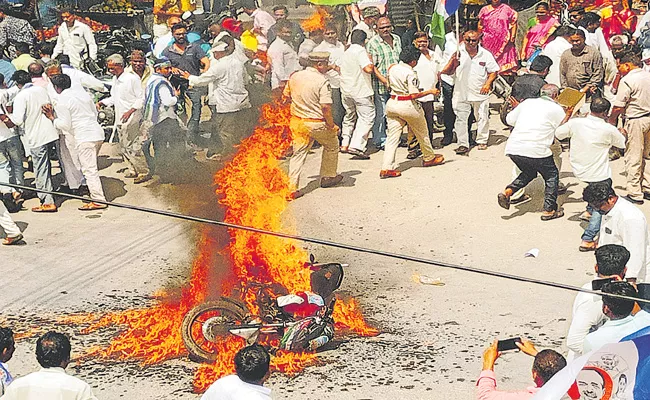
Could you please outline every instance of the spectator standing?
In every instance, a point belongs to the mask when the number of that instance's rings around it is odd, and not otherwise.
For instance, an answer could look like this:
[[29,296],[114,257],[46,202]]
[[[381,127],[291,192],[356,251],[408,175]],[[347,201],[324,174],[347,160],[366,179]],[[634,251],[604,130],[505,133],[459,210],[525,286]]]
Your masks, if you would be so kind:
[[7,388],[13,380],[13,378],[6,364],[12,357],[15,350],[15,344],[13,332],[10,328],[4,327],[0,327],[0,397],[5,393]]
[[478,31],[481,37],[481,43],[484,48],[493,55],[500,68],[501,73],[514,71],[517,67],[517,55],[515,46],[515,42],[517,30],[517,20],[518,14],[508,5],[502,3],[501,0],[491,0],[489,4],[481,9],[479,13]]
[[373,99],[373,89],[371,81],[374,66],[365,48],[366,33],[360,29],[352,32],[350,39],[351,43],[344,53],[339,61],[340,81],[343,105],[345,109],[345,115],[342,126],[341,153],[349,153],[362,158],[369,158],[365,153],[369,134],[374,122],[375,110]]
[[499,65],[491,53],[479,45],[479,33],[471,30],[464,33],[464,44],[460,49],[460,58],[455,54],[443,70],[442,74],[455,74],[455,82],[452,103],[456,117],[454,129],[457,135],[459,147],[454,151],[460,155],[467,155],[470,150],[470,128],[468,124],[470,114],[473,110],[478,125],[476,141],[480,150],[486,150],[489,137],[489,95],[493,82],[496,78],[499,70]]
[[255,344],[244,348],[237,352],[234,359],[235,369],[236,374],[223,377],[214,382],[202,396],[200,400],[236,400],[240,399],[255,400],[271,400],[271,390],[263,386],[269,375],[270,356],[264,347],[258,344]]
[[291,185],[295,190],[293,198],[299,197],[299,179],[308,153],[315,139],[323,146],[320,174],[320,186],[325,188],[334,186],[342,181],[343,176],[337,174],[339,144],[338,139],[338,127],[333,123],[331,90],[324,74],[329,68],[329,53],[313,53],[309,55],[310,66],[293,74],[284,89],[284,97],[291,100],[291,118],[290,125],[293,141],[293,154],[289,163],[289,177]]
[[145,54],[142,50],[135,49],[131,53],[129,60],[130,64],[129,67],[125,68],[125,72],[130,73],[134,73],[140,78],[143,89],[146,87],[148,79],[150,78],[154,71],[152,66],[148,65]]
[[332,89],[333,110],[333,116],[335,124],[341,128],[343,119],[345,112],[342,102],[339,67],[338,66],[345,50],[345,46],[338,40],[337,26],[333,23],[329,23],[325,26],[324,33],[324,39],[319,45],[314,48],[314,52],[327,52],[330,56],[329,60],[330,64],[330,68],[327,72],[328,81]]
[[541,218],[544,221],[562,217],[564,213],[558,206],[557,201],[559,177],[559,173],[550,148],[553,142],[556,128],[565,120],[565,112],[561,106],[554,101],[560,92],[556,85],[546,85],[541,89],[541,98],[530,98],[518,105],[506,117],[508,124],[514,127],[506,143],[505,154],[510,157],[521,172],[517,178],[498,196],[498,203],[502,208],[509,209],[511,196],[520,189],[526,187],[539,173],[545,181],[544,208]]
[[140,78],[133,73],[125,72],[123,56],[116,54],[107,57],[107,67],[110,73],[114,75],[111,88],[111,96],[100,101],[100,105],[114,106],[120,150],[122,155],[129,165],[129,171],[125,177],[134,179],[134,183],[139,184],[148,181],[151,177],[142,149],[143,138],[140,132],[140,126],[142,118],[142,111],[144,98]]
[[[569,350],[568,359],[572,360],[576,357],[582,354],[585,338],[590,332],[594,331],[605,323],[607,318],[603,313],[603,304],[601,296],[583,292],[579,292],[576,296],[573,305],[572,318],[567,337],[567,346]],[[630,258],[630,253],[626,248],[620,245],[613,244],[609,244],[599,247],[595,252],[596,261],[595,270],[598,279],[625,280],[626,270],[626,265]],[[593,284],[591,281],[581,287],[584,289],[593,290]]]
[[571,23],[571,25],[577,29],[578,26],[580,26],[581,21],[585,13],[585,9],[584,6],[577,5],[572,7],[569,10],[569,19]]
[[[0,121],[0,182],[7,182],[25,186],[23,159],[23,146],[19,136],[15,129],[10,129],[4,122]],[[0,73],[0,110],[7,110],[9,103],[10,105],[20,89],[16,86],[11,88],[7,88],[4,82],[4,78]],[[5,193],[10,193],[14,202],[21,201],[22,194],[20,190],[4,186],[0,186],[0,192]]]
[[275,18],[267,12],[257,7],[255,0],[243,0],[242,3],[243,11],[253,19],[253,32],[257,38],[258,46],[258,50],[265,51],[267,50],[269,45],[268,34],[269,30],[276,22]]
[[50,43],[43,43],[45,44],[41,44],[37,45],[37,51],[40,60],[44,65],[51,61],[54,47],[54,45]]
[[532,368],[532,377],[534,382],[534,386],[529,387],[524,390],[513,392],[500,391],[496,389],[497,383],[496,376],[494,372],[494,366],[501,353],[497,349],[497,340],[485,350],[483,357],[483,369],[477,381],[478,392],[477,396],[477,400],[517,400],[532,399],[540,388],[548,382],[553,376],[567,365],[565,358],[560,354],[553,350],[548,349],[539,351],[535,348],[534,344],[526,340],[515,343],[522,352],[530,356],[534,357]]
[[[625,148],[625,137],[612,125],[606,122],[611,105],[609,101],[603,98],[595,98],[590,105],[591,114],[583,118],[575,118],[570,120],[562,126],[558,127],[555,134],[557,139],[561,140],[571,138],[570,159],[573,172],[575,177],[588,184],[600,182],[606,182],[611,185],[612,172],[609,163],[609,151],[612,147]],[[582,243],[579,247],[580,251],[592,251],[596,249],[597,243],[595,239],[600,230],[601,214],[588,205],[586,214],[580,217],[589,221],[589,225],[582,235]]]
[[[9,5],[4,3],[0,8],[0,53],[4,53],[8,49],[10,57],[15,57],[15,44],[22,43],[34,44],[36,37],[36,31],[27,20],[21,19],[7,14]],[[7,71],[0,71],[7,77],[11,76],[4,73]]]
[[[40,190],[53,191],[50,154],[49,150],[52,144],[58,140],[58,134],[51,121],[44,116],[41,111],[42,107],[50,102],[46,89],[31,84],[31,78],[26,71],[17,71],[14,75],[13,79],[21,90],[14,99],[12,113],[8,115],[0,114],[0,120],[9,127],[18,126],[24,129],[25,141],[33,161],[36,188]],[[57,212],[57,207],[51,194],[37,193],[42,205],[32,208],[32,212]]]
[[64,371],[70,362],[71,345],[68,338],[63,334],[51,331],[38,338],[36,345],[36,357],[42,369],[17,379],[10,385],[2,400],[28,400],[57,399],[66,400],[70,399],[81,400],[96,400],[89,385],[78,378],[69,375]]
[[[175,42],[163,51],[163,56],[170,60],[172,67],[185,71],[197,76],[207,71],[210,65],[210,61],[198,42],[192,43],[188,43],[187,38],[187,27],[183,24],[177,24],[172,27],[172,32]],[[199,139],[199,128],[202,106],[202,97],[208,93],[205,88],[190,88],[185,91],[192,104],[191,113],[187,121],[187,125],[189,133],[189,142],[196,146]],[[181,91],[182,93],[188,82],[181,83]]]
[[569,39],[572,35],[574,29],[567,26],[560,26],[555,32],[555,38],[545,46],[540,55],[544,55],[550,58],[552,62],[548,75],[546,77],[546,83],[553,84],[559,87],[561,86],[560,77],[560,63],[562,54],[567,50],[571,49],[572,47],[571,43],[569,43]]
[[563,53],[560,60],[560,77],[561,87],[569,87],[591,96],[599,92],[602,88],[604,76],[603,60],[601,54],[598,50],[585,44],[585,33],[581,30],[575,30],[569,38],[572,48]]
[[154,57],[158,58],[162,57],[163,51],[173,43],[174,39],[172,32],[172,28],[174,25],[182,23],[182,19],[177,16],[170,16],[166,21],[168,32],[158,38],[155,42],[153,52]]
[[611,13],[608,17],[603,19],[602,23],[603,27],[603,31],[606,40],[615,35],[625,34],[628,35],[635,32],[637,23],[637,16],[630,8],[631,1],[627,0],[621,0],[621,1],[613,3]]
[[630,253],[630,260],[627,264],[627,280],[631,282],[644,281],[646,277],[650,242],[646,218],[642,211],[628,201],[617,196],[611,185],[606,181],[589,185],[583,191],[583,198],[593,209],[602,214],[602,218],[599,236],[598,245],[603,246],[607,244],[616,244],[624,246]]
[[[454,139],[453,131],[455,126],[456,116],[454,112],[452,99],[455,81],[453,75],[442,73],[440,75],[440,81],[443,100],[443,119],[445,127],[441,144],[443,147],[451,144]],[[442,70],[449,62],[452,56],[457,52],[458,46],[458,41],[452,28],[451,31],[445,34],[445,45],[442,51],[438,46],[436,50],[440,57],[440,66]]]
[[268,54],[271,67],[271,87],[275,90],[282,90],[293,73],[301,69],[298,57],[298,55],[292,45],[291,37],[292,33],[290,24],[285,20],[281,20],[276,24],[278,33],[277,38],[270,46],[268,50]]
[[97,59],[97,47],[94,36],[90,27],[76,19],[74,15],[67,10],[63,10],[60,15],[63,21],[58,30],[58,36],[56,44],[51,58],[55,58],[60,54],[66,54],[70,59],[71,65],[77,68],[82,68],[84,64],[84,60],[88,58],[95,60]]
[[[292,31],[291,40],[292,47],[295,49],[299,49],[301,44],[305,39],[305,35],[303,30],[299,24],[293,21],[288,20],[289,12],[288,8],[284,5],[277,5],[272,8],[274,18],[276,21],[285,20],[289,22]],[[277,21],[274,25],[269,28],[268,34],[268,38],[269,44],[273,43],[277,36]]]
[[621,299],[605,295],[612,294],[631,297],[637,297],[637,290],[628,282],[615,281],[605,284],[602,288],[602,292],[606,294],[602,296],[602,312],[608,319],[604,324],[595,331],[588,334],[585,338],[583,346],[583,354],[596,350],[607,344],[614,343],[619,341],[626,336],[637,331],[638,327],[633,317],[632,312],[636,304],[634,300]]
[[[439,57],[434,51],[429,48],[430,41],[427,33],[423,32],[416,32],[413,36],[413,45],[420,51],[420,55],[414,70],[417,74],[420,89],[426,91],[438,87],[438,76],[443,66]],[[432,94],[417,99],[421,104],[426,120],[428,132],[428,137],[432,143],[435,132],[435,113],[434,106],[435,98]]]
[[[106,200],[98,172],[97,158],[105,137],[103,129],[97,121],[97,110],[91,97],[86,93],[81,93],[71,89],[71,80],[69,76],[62,74],[50,77],[55,91],[59,95],[56,106],[45,107],[43,111],[47,118],[51,120],[56,128],[64,132],[70,132],[74,137],[76,145],[75,149],[83,176],[89,189],[91,201],[78,209],[84,211],[104,209],[108,206],[93,201],[97,200],[105,202]],[[56,117],[53,113],[56,108]]]
[[643,204],[643,199],[650,199],[650,168],[646,165],[650,144],[648,140],[650,136],[650,73],[642,69],[639,55],[632,50],[619,54],[618,70],[622,76],[609,121],[616,126],[620,116],[624,116],[623,131],[627,138],[625,153],[625,167],[627,179],[626,187],[628,194],[626,198],[636,204]]
[[397,168],[395,161],[396,152],[400,141],[401,134],[405,126],[408,126],[408,130],[413,133],[419,143],[423,156],[423,168],[443,164],[444,156],[434,154],[428,134],[426,119],[420,103],[414,100],[427,96],[439,94],[439,90],[434,87],[420,92],[418,77],[414,69],[421,55],[420,51],[412,46],[408,46],[401,51],[399,64],[389,66],[388,75],[389,85],[391,93],[386,108],[388,123],[388,131],[380,178],[401,177],[401,173]]
[[367,40],[369,41],[378,34],[375,30],[375,27],[381,14],[379,8],[374,6],[370,6],[365,8],[361,11],[361,15],[363,19],[359,22],[353,27],[352,32],[355,30],[361,30],[365,32]]
[[416,32],[418,32],[416,20],[416,16],[412,16],[407,18],[405,29],[405,31],[401,34],[400,38],[402,43],[406,46],[414,43],[415,37]]
[[596,12],[586,12],[581,19],[579,29],[586,33],[585,44],[598,50],[603,57],[610,52],[608,44],[601,28],[601,18]]
[[12,63],[16,69],[16,70],[20,70],[27,71],[28,66],[37,60],[31,56],[30,51],[30,45],[27,43],[21,42],[16,44],[16,58],[12,59]]
[[380,17],[377,21],[377,29],[378,35],[368,40],[366,46],[369,53],[375,66],[372,80],[374,93],[375,113],[375,119],[372,131],[374,144],[378,149],[383,149],[386,138],[386,105],[390,97],[386,75],[390,66],[399,62],[399,58],[402,48],[400,37],[392,33],[393,29],[392,23],[388,17]]
[[519,59],[523,61],[529,60],[535,51],[544,47],[547,43],[558,26],[560,22],[555,17],[550,14],[549,4],[545,2],[539,2],[536,6],[535,12],[536,14],[536,23],[528,29],[523,41],[521,53]]

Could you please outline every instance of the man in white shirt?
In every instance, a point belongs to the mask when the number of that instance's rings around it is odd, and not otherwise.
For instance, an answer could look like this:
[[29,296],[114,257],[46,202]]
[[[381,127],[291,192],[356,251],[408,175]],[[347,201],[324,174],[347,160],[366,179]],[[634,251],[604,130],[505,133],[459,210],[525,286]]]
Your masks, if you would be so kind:
[[150,172],[143,154],[142,145],[144,139],[140,132],[140,127],[144,97],[140,79],[136,74],[125,72],[125,65],[123,57],[117,53],[107,58],[107,66],[110,73],[114,75],[111,88],[111,96],[102,100],[98,104],[115,106],[115,116],[121,153],[131,168],[126,178],[134,178],[134,183],[139,184],[151,179]]
[[646,218],[642,211],[628,201],[616,195],[614,190],[609,182],[600,182],[587,186],[583,191],[583,198],[593,209],[602,214],[602,218],[599,236],[598,245],[617,244],[624,246],[630,253],[630,260],[627,265],[628,271],[626,275],[629,282],[645,281],[650,249],[650,240]]
[[269,371],[270,357],[265,348],[258,344],[255,344],[239,350],[235,356],[234,360],[236,375],[230,375],[219,379],[211,385],[201,398],[201,400],[271,400],[271,390],[263,386],[269,375]]
[[[413,36],[413,43],[420,51],[420,56],[414,70],[417,74],[420,89],[423,91],[438,87],[439,72],[442,68],[441,61],[438,54],[429,48],[430,42],[428,35],[424,32],[416,32]],[[432,94],[418,99],[422,106],[427,123],[428,133],[429,138],[432,143],[435,133],[435,98]],[[419,146],[413,138],[409,143],[409,153],[406,158],[410,159],[416,158],[422,153]]]
[[[603,98],[593,98],[590,107],[591,114],[583,118],[574,118],[557,128],[555,135],[560,140],[571,138],[570,157],[571,166],[575,177],[588,184],[607,181],[611,184],[612,172],[609,163],[609,150],[613,147],[624,149],[625,145],[625,137],[619,132],[617,128],[607,122],[611,105],[609,101]],[[580,251],[592,251],[596,249],[597,243],[595,239],[600,229],[601,215],[587,205],[587,213],[580,218],[589,220],[589,225],[582,236],[582,243],[579,247]]]
[[[602,298],[602,309],[603,313],[609,320],[594,332],[588,334],[585,338],[583,346],[583,354],[596,350],[607,344],[616,343],[626,336],[637,331],[638,329],[633,317],[632,312],[636,303],[634,300],[621,299],[603,295]],[[605,284],[602,288],[602,293],[633,297],[637,297],[637,291],[629,282],[615,281]]]
[[342,133],[341,152],[347,152],[356,155],[361,154],[367,157],[365,153],[369,134],[375,120],[375,109],[373,97],[374,92],[372,86],[371,77],[374,67],[365,48],[366,34],[363,30],[357,30],[352,32],[350,39],[351,44],[339,60],[340,83],[343,105],[345,109],[345,115],[342,126]]
[[[46,107],[43,111],[47,118],[52,120],[55,127],[65,132],[69,132],[74,136],[76,144],[76,151],[82,172],[88,187],[92,201],[80,207],[79,210],[85,211],[103,209],[107,208],[107,205],[94,202],[95,200],[106,201],[98,172],[97,157],[104,140],[104,131],[97,121],[97,110],[91,97],[86,92],[82,93],[71,89],[71,80],[69,76],[64,74],[60,74],[50,77],[54,89],[59,96],[55,107]],[[56,118],[53,114],[56,109]]]
[[[0,114],[0,120],[8,126],[18,126],[24,129],[24,139],[32,157],[34,167],[35,183],[37,189],[48,191],[52,191],[51,161],[49,155],[49,147],[58,140],[59,136],[51,121],[42,114],[42,107],[50,102],[46,89],[32,84],[30,74],[25,71],[16,71],[12,78],[21,90],[14,99],[13,106],[13,112],[9,115]],[[56,212],[57,208],[52,195],[38,192],[38,196],[42,205],[32,208],[32,212]]]
[[253,18],[253,32],[256,36],[258,44],[258,49],[262,51],[266,51],[269,45],[268,36],[268,32],[271,27],[276,24],[275,18],[267,12],[257,7],[255,0],[244,0],[242,3],[243,11],[251,17]]
[[93,60],[97,60],[97,46],[91,28],[87,25],[75,19],[75,16],[65,9],[60,15],[63,21],[58,30],[58,36],[56,44],[51,58],[55,58],[60,54],[65,54],[69,56],[73,66],[79,68],[83,68],[83,60],[89,57]]
[[324,40],[314,48],[313,52],[327,52],[330,56],[329,60],[330,64],[330,68],[326,74],[332,90],[332,95],[333,105],[332,103],[334,122],[341,130],[345,111],[343,107],[340,82],[340,74],[338,69],[338,65],[346,47],[338,40],[337,25],[329,22],[325,27],[324,32]]
[[281,20],[277,22],[277,39],[269,46],[268,55],[271,66],[271,85],[273,90],[282,90],[293,73],[301,69],[299,61],[298,55],[291,45],[291,37],[292,33],[290,24],[285,20]]
[[[445,127],[441,144],[443,147],[450,145],[453,141],[453,133],[456,117],[453,108],[453,100],[454,76],[441,73],[440,78],[443,106],[443,119]],[[445,34],[445,46],[443,51],[440,47],[436,47],[436,53],[440,61],[440,65],[441,69],[448,64],[452,56],[457,52],[458,41],[452,28],[451,31]]]
[[374,6],[370,6],[363,9],[361,12],[363,19],[353,27],[352,32],[356,30],[363,30],[366,34],[366,40],[369,40],[377,34],[375,30],[375,26],[377,21],[381,14],[379,8]]
[[[597,295],[587,293],[579,292],[574,300],[571,323],[567,336],[567,346],[569,350],[568,359],[571,360],[582,354],[584,339],[589,333],[594,331],[606,322],[607,318],[603,313],[602,308],[602,297]],[[625,279],[626,270],[626,265],[630,257],[630,252],[621,245],[609,244],[596,249],[595,255],[596,259],[595,271],[598,278],[593,282],[589,282],[581,287],[584,289],[593,290],[599,290],[594,286],[594,282],[598,283],[601,279],[619,280],[621,281]]]
[[569,38],[571,35],[572,29],[567,26],[561,26],[554,32],[555,38],[545,46],[541,53],[541,54],[550,58],[553,62],[545,79],[547,83],[553,84],[559,87],[561,86],[560,77],[560,60],[563,53],[571,48],[573,46],[569,42]]
[[[218,134],[213,134],[207,156],[219,153],[223,155],[230,154],[234,151],[234,146],[251,133],[251,123],[254,119],[251,113],[251,105],[248,92],[245,87],[245,65],[233,54],[228,54],[227,44],[223,42],[218,42],[212,50],[215,62],[211,63],[209,70],[199,76],[193,76],[185,75],[189,81],[191,86],[205,86],[211,83],[212,89],[208,96],[210,105],[214,112],[215,130]],[[284,39],[280,36],[271,45],[271,49],[276,42]]]
[[69,400],[97,400],[88,384],[81,380],[66,373],[65,368],[69,365],[71,348],[69,339],[61,333],[51,331],[38,338],[36,345],[36,358],[43,369],[14,380],[5,393],[3,400],[41,400],[46,399]]
[[498,203],[502,208],[509,209],[511,196],[519,190],[525,187],[540,174],[545,181],[544,208],[541,219],[545,221],[561,217],[565,214],[558,206],[557,202],[559,178],[559,173],[550,148],[553,142],[556,128],[567,118],[563,109],[555,100],[559,93],[558,86],[547,84],[542,87],[540,98],[530,98],[517,105],[506,117],[507,123],[514,127],[506,143],[505,154],[510,157],[521,172],[517,178],[498,196]]
[[[19,136],[15,129],[10,129],[7,125],[0,121],[0,182],[8,182],[21,185],[25,185],[23,159],[23,146]],[[5,82],[5,77],[0,73],[0,110],[5,113],[8,106],[13,100],[19,89],[16,85],[7,89]],[[22,195],[19,190],[5,186],[0,185],[0,192],[5,193],[11,193],[13,201],[18,201]]]
[[477,136],[478,150],[486,150],[489,137],[489,97],[493,82],[496,78],[499,70],[499,66],[491,53],[479,45],[479,36],[478,32],[471,30],[464,33],[464,44],[460,50],[460,59],[455,53],[441,73],[448,74],[455,74],[455,83],[453,97],[453,108],[456,115],[455,129],[459,146],[455,151],[458,155],[467,155],[470,150],[468,119],[472,110],[477,121]]

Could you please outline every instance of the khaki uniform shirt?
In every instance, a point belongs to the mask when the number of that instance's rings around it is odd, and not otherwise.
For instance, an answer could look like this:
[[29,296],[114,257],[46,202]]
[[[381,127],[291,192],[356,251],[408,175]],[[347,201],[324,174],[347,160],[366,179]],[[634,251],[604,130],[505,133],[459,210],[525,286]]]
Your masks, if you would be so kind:
[[604,79],[604,70],[602,57],[598,50],[586,45],[580,55],[576,56],[572,53],[571,49],[566,50],[562,55],[560,61],[560,79],[562,87],[569,87],[580,91],[585,85],[590,84],[601,87]]
[[324,120],[324,116],[322,108],[322,104],[332,104],[331,88],[326,77],[313,67],[308,67],[304,70],[295,72],[290,78],[284,90],[284,95],[291,98],[291,115],[300,118],[305,119]]
[[398,96],[419,93],[419,81],[416,73],[413,68],[401,61],[399,63],[391,66],[388,71],[388,78],[392,95],[396,95]]
[[612,106],[625,108],[625,117],[629,119],[638,118],[646,116],[650,116],[650,73],[640,68],[631,71],[621,79],[616,97]]

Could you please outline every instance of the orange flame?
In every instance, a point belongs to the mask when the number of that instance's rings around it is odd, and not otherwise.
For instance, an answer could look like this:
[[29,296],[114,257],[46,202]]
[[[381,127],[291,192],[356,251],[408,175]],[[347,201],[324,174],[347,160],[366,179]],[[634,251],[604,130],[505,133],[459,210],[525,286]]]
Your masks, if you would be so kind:
[[326,24],[331,17],[325,8],[319,5],[316,10],[308,19],[304,20],[301,24],[302,28],[307,32],[311,32],[317,30],[324,30]]

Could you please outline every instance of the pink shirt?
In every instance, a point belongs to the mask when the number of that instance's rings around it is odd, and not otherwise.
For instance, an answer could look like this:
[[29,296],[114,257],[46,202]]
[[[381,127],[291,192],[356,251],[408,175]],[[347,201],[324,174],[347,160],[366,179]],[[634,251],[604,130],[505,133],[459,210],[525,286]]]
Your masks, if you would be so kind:
[[33,77],[32,80],[32,84],[35,86],[46,88],[48,84],[48,82],[42,77]]
[[477,400],[525,400],[532,399],[535,394],[540,388],[530,386],[526,390],[513,392],[499,391],[496,388],[496,377],[494,371],[488,370],[481,371],[481,373],[477,382],[478,389]]

